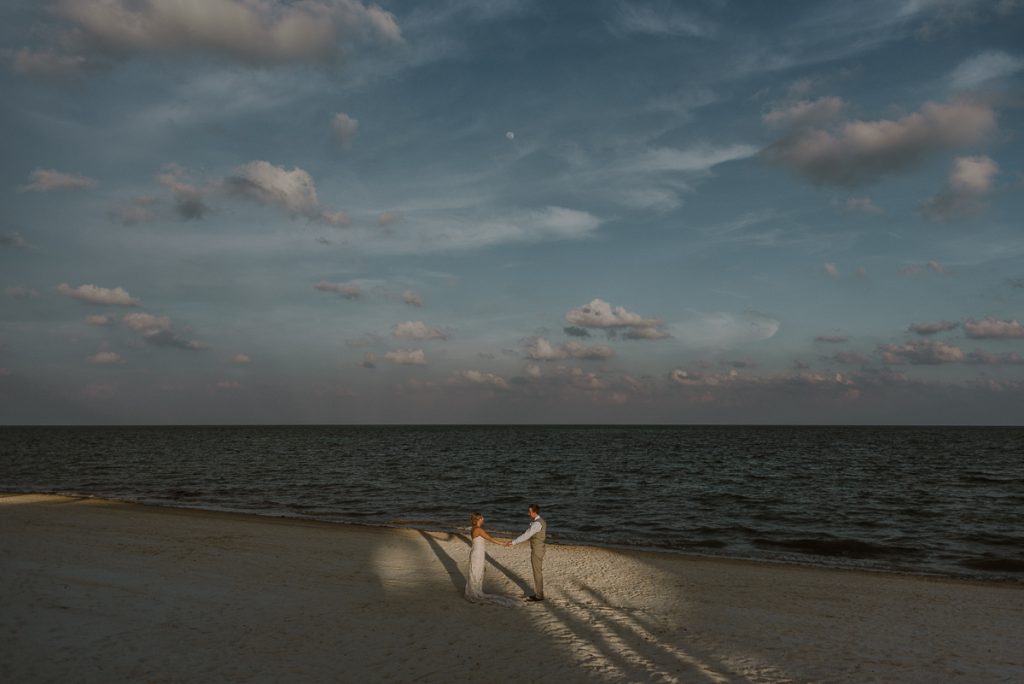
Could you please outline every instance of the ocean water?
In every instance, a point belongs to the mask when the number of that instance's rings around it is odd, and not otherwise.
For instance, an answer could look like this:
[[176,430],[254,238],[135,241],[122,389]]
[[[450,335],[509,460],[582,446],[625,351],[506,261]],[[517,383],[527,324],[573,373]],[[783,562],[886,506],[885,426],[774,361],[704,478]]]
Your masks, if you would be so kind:
[[0,491],[78,494],[154,504],[370,524],[449,529],[466,526],[471,510],[485,513],[491,533],[517,533],[527,526],[526,506],[533,501],[541,505],[552,543],[575,543],[1017,582],[1024,581],[1024,428],[772,427],[575,427],[471,426],[403,427],[0,427]]

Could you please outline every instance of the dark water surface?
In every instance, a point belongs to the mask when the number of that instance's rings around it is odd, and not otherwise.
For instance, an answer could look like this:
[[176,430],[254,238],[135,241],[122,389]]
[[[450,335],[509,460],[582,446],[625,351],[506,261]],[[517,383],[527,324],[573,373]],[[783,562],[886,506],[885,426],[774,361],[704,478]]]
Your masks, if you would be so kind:
[[156,504],[376,524],[447,528],[466,525],[469,511],[483,511],[493,533],[525,529],[527,503],[541,503],[551,540],[851,567],[1017,581],[1024,581],[1024,428],[760,427],[365,427],[303,426],[287,427],[0,427],[0,492],[71,493]]

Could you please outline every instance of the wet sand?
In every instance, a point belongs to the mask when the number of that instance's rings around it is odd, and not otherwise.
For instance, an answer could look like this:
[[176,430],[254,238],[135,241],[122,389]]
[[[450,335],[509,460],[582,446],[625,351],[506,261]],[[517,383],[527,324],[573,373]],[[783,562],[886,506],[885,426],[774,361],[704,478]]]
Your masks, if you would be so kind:
[[[408,681],[553,682],[993,682],[1024,681],[1024,585],[974,582],[550,544],[545,562],[547,601],[514,608],[471,604],[462,599],[469,549],[466,535],[345,525],[39,495],[0,495],[0,667],[7,682],[147,682],[325,682]],[[491,546],[485,591],[519,597],[530,587],[529,549]]]

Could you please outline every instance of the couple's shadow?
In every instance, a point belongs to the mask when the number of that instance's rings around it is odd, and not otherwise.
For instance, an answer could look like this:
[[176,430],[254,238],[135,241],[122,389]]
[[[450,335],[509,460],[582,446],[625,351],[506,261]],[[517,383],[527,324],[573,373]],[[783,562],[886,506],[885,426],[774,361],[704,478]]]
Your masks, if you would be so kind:
[[[446,570],[453,585],[460,594],[464,593],[467,580],[460,568],[460,563],[445,551],[438,540],[447,541],[457,539],[463,542],[468,549],[473,545],[465,535],[456,533],[430,532],[419,530],[419,531]],[[524,579],[493,558],[488,553],[487,560],[489,564],[504,575],[522,590],[524,594],[532,594],[532,589]]]

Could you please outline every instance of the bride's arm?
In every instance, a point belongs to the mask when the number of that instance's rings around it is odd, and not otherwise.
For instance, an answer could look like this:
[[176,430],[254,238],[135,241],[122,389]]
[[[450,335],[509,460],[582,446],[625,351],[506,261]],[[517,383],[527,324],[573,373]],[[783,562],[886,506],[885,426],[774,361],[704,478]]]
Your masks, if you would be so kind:
[[498,540],[492,537],[486,530],[480,529],[480,536],[483,536],[487,540],[493,543],[499,544],[503,543]]

